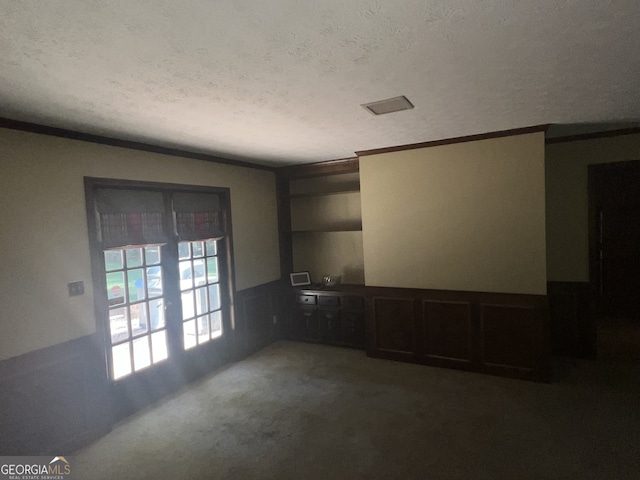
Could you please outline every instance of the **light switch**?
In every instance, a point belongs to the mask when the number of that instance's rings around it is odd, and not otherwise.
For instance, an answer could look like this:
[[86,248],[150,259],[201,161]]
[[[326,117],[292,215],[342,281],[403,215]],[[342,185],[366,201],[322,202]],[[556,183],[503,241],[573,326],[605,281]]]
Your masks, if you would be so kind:
[[69,296],[79,296],[84,294],[84,285],[83,281],[78,281],[76,282],[68,283],[68,286]]

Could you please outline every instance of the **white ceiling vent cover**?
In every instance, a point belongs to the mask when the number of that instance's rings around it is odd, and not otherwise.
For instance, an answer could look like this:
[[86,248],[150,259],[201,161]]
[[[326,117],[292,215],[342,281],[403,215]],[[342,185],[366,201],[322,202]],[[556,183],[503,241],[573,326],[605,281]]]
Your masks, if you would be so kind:
[[404,96],[400,96],[392,98],[360,105],[375,115],[380,115],[405,110],[413,109],[414,105]]

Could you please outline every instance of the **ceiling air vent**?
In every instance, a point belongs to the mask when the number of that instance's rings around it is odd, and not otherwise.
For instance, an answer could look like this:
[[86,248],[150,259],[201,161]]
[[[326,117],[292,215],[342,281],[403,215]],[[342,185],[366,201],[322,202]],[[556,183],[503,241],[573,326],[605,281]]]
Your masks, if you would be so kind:
[[400,96],[392,98],[360,105],[375,115],[380,115],[405,110],[413,109],[414,105],[404,96]]

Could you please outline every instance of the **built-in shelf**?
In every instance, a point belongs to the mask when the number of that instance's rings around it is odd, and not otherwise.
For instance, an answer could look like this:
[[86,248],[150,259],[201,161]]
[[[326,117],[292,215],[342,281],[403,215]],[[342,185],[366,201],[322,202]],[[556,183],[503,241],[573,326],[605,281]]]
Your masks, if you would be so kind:
[[311,193],[306,193],[292,194],[288,197],[292,199],[297,198],[306,198],[315,197],[330,196],[335,195],[360,193],[360,189],[353,189],[349,190],[345,190],[325,192]]
[[315,195],[299,194],[304,196],[292,198],[290,204],[291,231],[332,231],[355,230],[361,229],[361,208],[359,191],[329,195]]
[[354,232],[361,232],[363,228],[345,228],[343,229],[339,229],[317,230],[293,230],[289,233],[295,234],[312,233],[331,233]]
[[289,194],[293,196],[301,194],[320,194],[332,192],[342,192],[355,190],[359,190],[360,185],[358,171],[353,173],[306,178],[292,179],[289,185]]
[[[280,223],[280,231],[285,240],[283,244],[289,248],[291,262],[285,275],[292,271],[309,271],[313,281],[320,281],[322,275],[331,274],[341,275],[344,283],[364,284],[364,265],[362,247],[362,226],[360,189],[357,159],[351,162],[349,171],[326,172],[321,169],[309,176],[309,169],[305,167],[303,175],[297,176],[295,169],[289,169],[289,181],[279,191],[278,200],[282,210],[286,209],[281,217],[287,221]],[[288,251],[284,251],[285,259]]]

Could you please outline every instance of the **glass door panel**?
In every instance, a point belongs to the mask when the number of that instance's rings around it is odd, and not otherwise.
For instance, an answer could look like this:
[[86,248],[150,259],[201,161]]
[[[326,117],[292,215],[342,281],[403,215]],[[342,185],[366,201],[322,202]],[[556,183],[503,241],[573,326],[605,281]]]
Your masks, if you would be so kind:
[[144,247],[126,247],[104,251],[107,291],[107,297],[109,305],[109,323],[111,359],[111,379],[118,380],[168,358],[166,325],[164,309],[164,295],[162,279],[161,246],[146,246]]
[[221,317],[220,280],[218,272],[218,249],[216,240],[210,239],[205,241],[179,242],[179,267],[183,322],[183,345],[185,350],[193,348],[223,335]]

